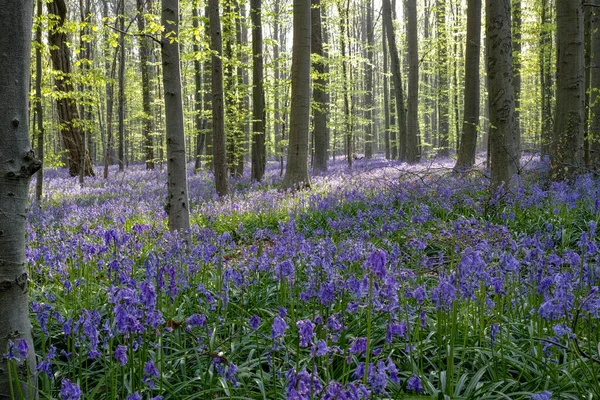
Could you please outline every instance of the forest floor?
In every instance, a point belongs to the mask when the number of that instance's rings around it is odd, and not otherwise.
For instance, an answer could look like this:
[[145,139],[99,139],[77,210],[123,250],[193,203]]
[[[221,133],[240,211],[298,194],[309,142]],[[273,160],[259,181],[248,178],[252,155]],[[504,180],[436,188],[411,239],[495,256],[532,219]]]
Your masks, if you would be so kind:
[[44,200],[30,208],[27,232],[35,347],[38,360],[40,398],[133,399],[529,399],[600,399],[600,328],[600,269],[596,227],[600,219],[600,182],[589,174],[569,183],[546,183],[544,164],[533,158],[525,160],[520,186],[490,195],[483,167],[464,174],[453,173],[450,158],[411,166],[379,159],[357,160],[350,171],[341,160],[331,163],[329,173],[313,176],[310,191],[280,192],[278,163],[270,162],[264,183],[252,183],[247,177],[231,180],[233,196],[217,199],[211,174],[188,172],[192,227],[188,243],[165,227],[166,171],[133,166],[123,174],[111,169],[110,179],[90,178],[82,187],[64,171],[46,171]]

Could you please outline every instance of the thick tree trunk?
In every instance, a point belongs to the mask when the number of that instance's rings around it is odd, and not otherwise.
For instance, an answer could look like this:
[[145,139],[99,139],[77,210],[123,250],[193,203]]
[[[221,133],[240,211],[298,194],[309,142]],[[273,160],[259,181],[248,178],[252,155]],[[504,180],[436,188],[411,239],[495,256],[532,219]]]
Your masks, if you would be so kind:
[[584,70],[584,40],[583,7],[581,2],[574,0],[570,1],[558,1],[556,5],[557,15],[557,71],[556,115],[550,161],[552,180],[561,180],[572,176],[577,173],[583,162],[583,129],[585,105]]
[[167,184],[168,193],[166,206],[168,217],[168,223],[170,231],[178,231],[182,234],[190,228],[189,215],[189,199],[188,195],[186,161],[184,123],[179,48],[179,0],[162,0],[161,22],[165,29],[162,40],[163,87],[164,85],[167,150],[167,171],[168,175]]
[[590,162],[597,171],[600,167],[600,29],[597,28],[600,24],[600,9],[594,9],[590,19],[590,25],[596,29],[591,31],[590,50],[590,65],[591,73],[590,84],[591,88],[590,103],[592,106],[590,118],[589,136],[591,137]]
[[479,128],[480,86],[479,65],[481,46],[481,0],[468,0],[467,7],[467,26],[465,68],[464,110],[462,136],[460,144],[456,166],[457,171],[474,166],[477,144],[477,137]]
[[[79,113],[73,97],[74,88],[71,79],[71,69],[70,52],[66,42],[66,34],[64,26],[66,19],[67,10],[64,0],[55,0],[48,4],[48,13],[57,16],[56,25],[50,29],[48,38],[52,63],[55,70],[60,71],[60,75],[54,77],[56,91],[65,95],[58,96],[56,100],[59,118],[60,129],[69,158],[69,171],[71,176],[78,176],[83,158],[83,134],[80,125]],[[85,156],[85,176],[95,176],[90,159]]]
[[446,0],[437,0],[436,7],[437,38],[438,68],[438,124],[437,128],[439,144],[438,155],[443,156],[448,156],[450,144],[449,139],[449,100],[448,69],[448,59],[447,50],[448,42],[446,28]]
[[327,118],[329,103],[329,96],[326,89],[327,81],[325,75],[325,71],[326,55],[323,48],[323,40],[321,18],[321,0],[311,0],[311,51],[316,57],[313,66],[315,77],[313,88],[313,104],[314,148],[313,171],[323,171],[328,170],[328,156]]
[[[142,132],[144,151],[146,169],[150,170],[154,169],[154,163],[153,142],[151,134],[152,130],[152,116],[150,90],[149,69],[148,65],[149,53],[151,49],[150,39],[144,36],[139,36],[140,46],[140,57],[142,85],[142,105],[143,109]],[[144,0],[137,0],[138,22],[138,29],[141,34],[145,32]]]
[[366,51],[365,74],[365,106],[366,110],[365,115],[366,122],[365,145],[365,158],[370,160],[373,156],[373,116],[374,103],[373,86],[373,70],[374,56],[373,52],[374,48],[374,24],[373,19],[374,7],[373,0],[369,0],[366,5],[367,6],[366,27],[367,46]]
[[[383,0],[383,21],[385,28],[387,38],[391,61],[392,77],[394,85],[394,91],[396,103],[396,107],[398,122],[398,157],[401,161],[405,161],[406,151],[406,142],[407,136],[406,111],[404,103],[404,99],[402,81],[400,71],[400,64],[393,26],[390,2],[389,0]],[[392,150],[392,158],[394,158],[394,153]]]
[[387,160],[393,159],[392,158],[390,139],[390,113],[389,94],[388,71],[388,59],[386,39],[385,24],[383,24],[382,29],[382,36],[383,58],[383,91],[384,99],[383,103],[384,111],[384,130],[385,128],[384,136],[385,156]]
[[[32,337],[32,327],[29,316],[28,288],[29,282],[25,257],[26,221],[29,181],[41,166],[41,162],[35,159],[29,140],[28,102],[29,98],[31,37],[33,0],[6,0],[0,10],[0,26],[9,27],[0,36],[0,69],[2,76],[0,87],[0,177],[0,248],[0,342],[1,355],[8,352],[9,340],[16,344],[23,340],[27,342],[29,350],[25,358],[21,357],[15,349],[15,356],[19,357],[19,361],[12,361],[0,356],[0,399],[7,399],[17,398],[17,394],[22,391],[26,399],[36,399],[36,360]],[[34,386],[29,388],[28,382]]]
[[227,171],[226,147],[225,141],[224,100],[223,85],[222,34],[219,13],[219,0],[208,0],[208,9],[211,40],[211,51],[213,52],[211,65],[212,73],[212,103],[213,147],[213,156],[215,181],[217,194],[220,196],[225,196],[229,193]]
[[418,85],[419,87],[419,70],[418,47],[417,22],[417,7],[416,0],[406,0],[407,20],[407,35],[409,64],[408,87],[407,118],[406,150],[405,157],[406,161],[410,163],[418,162],[420,158],[419,143],[419,96]]
[[510,9],[510,0],[487,0],[486,17],[486,32],[488,49],[487,56],[487,66],[489,86],[490,131],[489,135],[491,160],[491,184],[494,189],[504,184],[509,185],[513,176],[518,172],[520,159],[518,137],[518,130],[515,119],[514,93],[512,83],[512,65]]
[[261,9],[261,0],[251,0],[250,4],[251,10],[250,10],[252,25],[253,86],[252,93],[253,103],[252,154],[252,163],[251,180],[262,181],[265,172],[266,160],[265,133],[265,94],[263,82],[263,57]]
[[291,73],[292,83],[289,144],[286,169],[282,184],[284,188],[296,189],[310,185],[308,170],[308,141],[310,106],[310,57],[311,35],[311,5],[309,1],[303,0],[293,0],[293,36],[292,69]]

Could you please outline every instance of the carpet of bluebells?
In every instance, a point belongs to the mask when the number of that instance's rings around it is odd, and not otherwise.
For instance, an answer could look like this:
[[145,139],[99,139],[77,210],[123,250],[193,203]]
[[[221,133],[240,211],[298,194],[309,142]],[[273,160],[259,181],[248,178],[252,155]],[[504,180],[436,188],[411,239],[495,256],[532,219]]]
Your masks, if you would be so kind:
[[[505,399],[600,399],[599,315],[600,255],[596,236],[600,213],[600,182],[589,174],[569,183],[546,182],[543,162],[528,162],[519,186],[490,195],[484,172],[455,175],[450,169],[451,160],[413,166],[378,159],[357,161],[350,171],[340,162],[334,163],[327,174],[312,177],[312,189],[293,193],[278,191],[279,169],[273,162],[263,183],[257,185],[245,177],[232,180],[233,196],[218,200],[210,173],[189,174],[192,230],[184,235],[170,234],[165,224],[166,171],[133,167],[121,174],[112,169],[110,179],[90,178],[82,188],[62,171],[47,171],[42,205],[33,204],[29,212],[27,258],[32,279],[31,310],[41,399]],[[29,350],[16,342],[4,356],[17,359]]]

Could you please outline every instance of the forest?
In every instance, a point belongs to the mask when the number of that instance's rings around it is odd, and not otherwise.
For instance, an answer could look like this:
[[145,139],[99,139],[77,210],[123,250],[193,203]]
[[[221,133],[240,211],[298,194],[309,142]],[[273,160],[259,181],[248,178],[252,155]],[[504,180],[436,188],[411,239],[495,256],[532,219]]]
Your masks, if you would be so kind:
[[600,5],[596,0],[4,0],[0,10],[0,260],[0,399],[116,400],[227,399],[579,400],[600,398],[600,249],[596,235],[600,216]]

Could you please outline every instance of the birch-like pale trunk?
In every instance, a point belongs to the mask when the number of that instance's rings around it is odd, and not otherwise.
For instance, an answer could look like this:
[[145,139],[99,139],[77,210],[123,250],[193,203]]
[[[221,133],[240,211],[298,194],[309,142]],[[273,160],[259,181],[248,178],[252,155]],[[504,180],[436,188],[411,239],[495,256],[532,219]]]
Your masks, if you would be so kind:
[[[29,282],[25,256],[26,220],[29,183],[32,176],[41,166],[41,162],[36,159],[30,145],[28,111],[30,72],[31,40],[33,0],[6,0],[0,10],[0,26],[9,27],[0,36],[0,108],[0,181],[0,399],[9,399],[16,398],[21,390],[26,399],[36,398],[35,390],[36,382],[36,361],[32,337],[32,327],[29,316],[28,288]],[[9,361],[1,355],[7,353],[9,340],[16,344],[22,340],[26,340],[29,346],[28,358],[18,361]],[[28,382],[34,386],[29,388]]]

